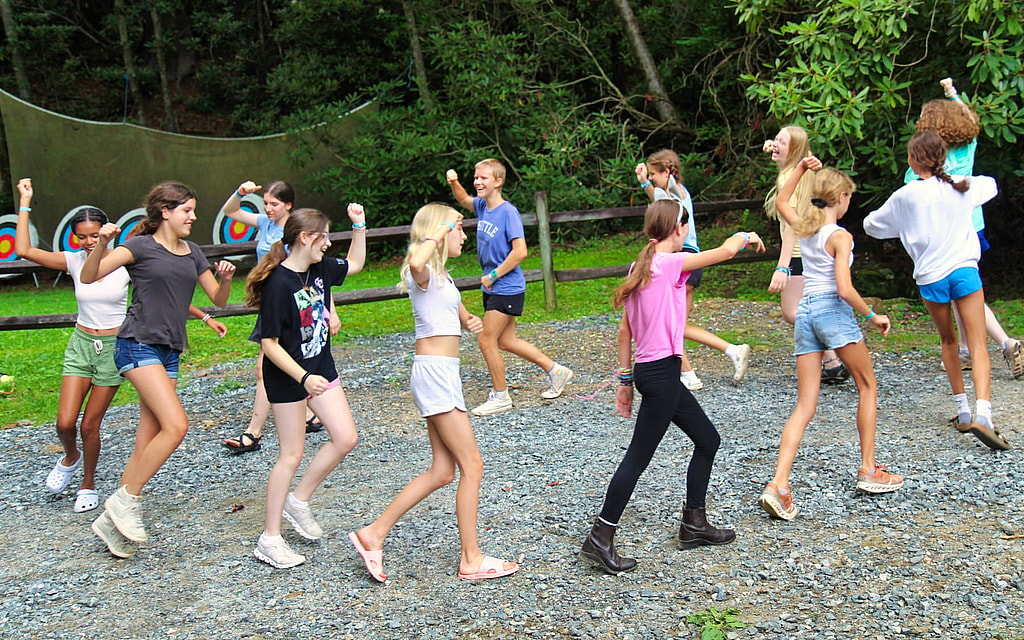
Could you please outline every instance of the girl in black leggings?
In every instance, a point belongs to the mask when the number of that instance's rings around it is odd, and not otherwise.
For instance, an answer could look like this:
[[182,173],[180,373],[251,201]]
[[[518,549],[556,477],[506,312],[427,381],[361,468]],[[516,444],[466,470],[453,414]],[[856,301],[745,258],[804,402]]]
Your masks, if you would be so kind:
[[[687,230],[687,211],[674,200],[659,200],[650,205],[645,213],[645,232],[650,239],[634,263],[626,280],[615,292],[614,305],[625,309],[618,333],[619,387],[615,401],[619,415],[629,418],[632,412],[634,379],[642,399],[630,445],[609,486],[601,513],[582,546],[581,557],[614,575],[635,568],[636,559],[619,556],[613,542],[616,527],[640,476],[647,468],[671,421],[679,426],[694,443],[694,451],[687,473],[687,494],[679,536],[683,548],[709,544],[726,544],[736,539],[734,530],[715,528],[706,521],[705,498],[713,461],[720,443],[720,436],[691,393],[680,381],[678,373],[683,352],[686,321],[686,282],[691,271],[729,259],[751,243],[763,252],[764,244],[755,233],[740,232],[729,238],[719,248],[698,253],[680,253]],[[635,368],[631,368],[632,343],[636,340]]]

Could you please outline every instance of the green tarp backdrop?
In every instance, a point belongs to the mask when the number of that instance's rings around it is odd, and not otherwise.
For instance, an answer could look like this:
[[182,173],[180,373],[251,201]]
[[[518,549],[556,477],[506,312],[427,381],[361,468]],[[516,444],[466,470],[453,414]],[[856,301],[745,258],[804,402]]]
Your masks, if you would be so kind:
[[[315,139],[327,137],[334,139],[351,135],[356,114],[373,103],[359,107],[344,118],[323,126],[328,130],[301,136],[309,146],[300,166],[288,156],[302,142],[297,135],[285,134],[229,139],[173,134],[129,124],[94,122],[68,117],[40,108],[0,90],[0,107],[6,134],[12,189],[20,178],[31,177],[35,191],[32,220],[38,231],[40,245],[58,250],[77,247],[66,226],[70,212],[85,204],[102,208],[111,220],[131,224],[143,214],[137,210],[150,187],[164,180],[175,180],[188,184],[198,195],[197,219],[190,239],[199,244],[254,240],[251,229],[218,216],[218,210],[230,193],[244,180],[251,179],[264,186],[273,179],[287,180],[297,189],[297,205],[320,208],[334,220],[344,216],[344,204],[333,194],[316,194],[306,185],[308,176],[333,164],[335,151]],[[13,235],[13,214],[0,216],[0,235]],[[259,207],[259,199],[253,198],[249,208]]]

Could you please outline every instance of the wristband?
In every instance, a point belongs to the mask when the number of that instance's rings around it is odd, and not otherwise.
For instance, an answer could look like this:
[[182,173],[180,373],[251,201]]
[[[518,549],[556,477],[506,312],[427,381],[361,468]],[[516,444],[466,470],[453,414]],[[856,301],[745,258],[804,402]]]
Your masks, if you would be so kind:
[[237,189],[234,195],[239,199],[243,199],[244,197]]
[[742,250],[746,248],[750,241],[750,237],[748,233],[744,232],[738,232],[733,234],[733,236],[738,236],[743,238],[744,243],[740,250]]
[[786,274],[787,276],[791,276],[791,269],[788,267],[780,266],[775,267],[775,271],[781,272]]
[[203,316],[202,320],[204,323],[211,319],[212,315],[208,313]]
[[306,381],[311,374],[312,373],[307,371],[302,377],[300,383],[300,385],[304,387]]
[[499,278],[496,268],[495,268],[488,274],[487,275],[491,280],[496,282]]
[[361,223],[352,223],[352,229],[365,229],[366,225],[365,221]]
[[645,189],[648,187],[652,185],[652,181],[648,179],[647,181],[639,185],[641,189]]
[[19,211],[22,212],[30,212],[32,211],[31,207],[23,206],[19,206]]
[[450,231],[454,231],[455,227],[454,223],[447,221],[441,221],[439,225],[448,227]]
[[875,316],[876,315],[873,309],[866,315],[861,315],[861,317],[865,319],[869,319]]

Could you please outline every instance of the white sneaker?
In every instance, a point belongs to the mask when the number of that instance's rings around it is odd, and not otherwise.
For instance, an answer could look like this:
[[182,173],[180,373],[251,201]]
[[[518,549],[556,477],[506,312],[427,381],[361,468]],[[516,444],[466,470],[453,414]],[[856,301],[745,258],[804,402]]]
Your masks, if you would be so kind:
[[256,558],[276,568],[291,568],[303,564],[306,560],[305,556],[293,552],[283,538],[278,537],[275,541],[268,540],[266,534],[262,532],[253,553]]
[[559,397],[563,392],[567,384],[571,381],[574,376],[574,372],[569,368],[559,364],[555,364],[551,373],[547,375],[549,386],[541,395],[543,399],[554,399]]
[[112,555],[122,558],[130,558],[137,552],[137,548],[126,538],[117,529],[106,510],[90,525],[93,531],[107,546]]
[[46,489],[51,493],[57,494],[62,492],[70,482],[75,472],[81,464],[84,454],[78,450],[78,457],[75,462],[68,466],[63,466],[62,461],[65,457],[62,453],[58,458],[53,468],[47,476],[45,482]]
[[148,538],[142,523],[141,497],[128,494],[126,486],[122,486],[105,501],[106,512],[117,528],[125,537],[134,542],[146,542]]
[[484,416],[496,414],[513,408],[513,404],[507,389],[500,392],[493,390],[490,391],[486,402],[472,409],[472,414],[476,416]]
[[742,381],[748,368],[751,351],[751,347],[747,344],[738,345],[738,353],[736,359],[733,361],[734,365],[734,381],[738,382]]
[[322,528],[318,524],[313,517],[311,510],[308,505],[305,507],[301,507],[295,504],[296,500],[291,492],[289,493],[284,506],[283,515],[291,524],[297,533],[308,540],[319,540],[323,534]]
[[691,391],[701,390],[704,386],[702,381],[695,375],[691,378],[688,378],[681,375],[680,380],[685,387]]

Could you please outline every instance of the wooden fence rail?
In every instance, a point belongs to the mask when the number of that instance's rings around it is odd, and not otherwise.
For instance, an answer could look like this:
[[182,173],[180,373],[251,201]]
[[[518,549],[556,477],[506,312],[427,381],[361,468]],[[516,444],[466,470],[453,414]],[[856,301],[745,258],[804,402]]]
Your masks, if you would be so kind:
[[[538,191],[535,214],[522,214],[524,226],[538,226],[542,269],[524,270],[527,282],[544,282],[546,303],[550,309],[556,306],[555,283],[624,276],[628,270],[628,265],[622,265],[566,270],[555,270],[549,230],[551,224],[635,217],[643,217],[646,206],[548,213],[546,209],[546,194]],[[74,326],[77,313],[0,317],[0,331],[29,329],[60,328]],[[334,292],[335,304],[342,305],[381,301],[406,297],[392,286]],[[764,201],[756,199],[693,203],[695,218],[710,219],[720,213],[761,207]],[[255,252],[255,242],[214,245],[205,245],[201,247],[206,257],[211,259],[250,254]],[[410,225],[368,229],[367,240],[408,239]],[[202,308],[218,317],[249,315],[257,312],[241,303],[232,303],[222,309],[210,306]],[[0,273],[27,273],[41,270],[40,266],[25,259],[0,263]],[[759,254],[742,254],[725,264],[743,263],[778,259],[777,250]],[[479,276],[456,278],[456,285],[461,290],[479,289]],[[352,231],[330,233],[331,242],[346,245]],[[476,229],[477,219],[465,219],[463,225],[466,230]]]

